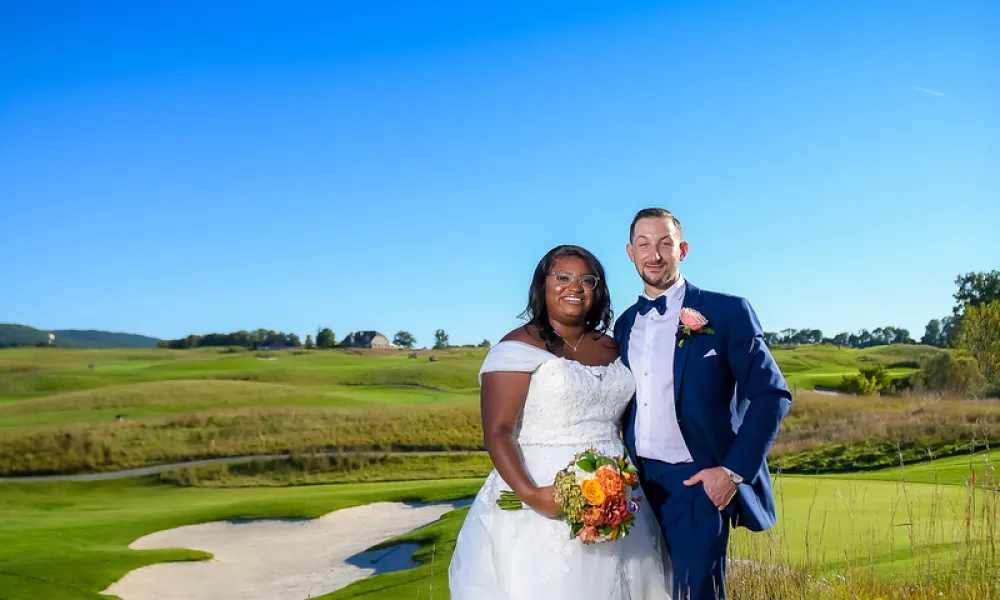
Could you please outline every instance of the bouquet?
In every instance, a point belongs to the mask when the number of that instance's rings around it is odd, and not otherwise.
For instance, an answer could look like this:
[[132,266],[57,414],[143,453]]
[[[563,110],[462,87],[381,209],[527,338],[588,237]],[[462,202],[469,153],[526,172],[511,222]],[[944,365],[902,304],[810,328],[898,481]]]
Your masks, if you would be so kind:
[[[631,493],[638,487],[637,470],[624,456],[611,457],[603,455],[592,448],[576,455],[567,467],[557,474],[553,483],[555,500],[561,507],[563,516],[570,527],[572,537],[586,544],[614,540],[627,535],[634,522],[638,506]],[[505,510],[521,510],[524,504],[510,491],[502,493],[496,504]]]

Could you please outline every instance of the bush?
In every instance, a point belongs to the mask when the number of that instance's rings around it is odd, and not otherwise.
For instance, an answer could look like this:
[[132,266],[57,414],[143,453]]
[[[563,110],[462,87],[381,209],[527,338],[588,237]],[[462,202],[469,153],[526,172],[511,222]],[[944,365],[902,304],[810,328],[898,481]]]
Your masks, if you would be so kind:
[[941,392],[962,395],[968,395],[981,391],[984,381],[975,358],[959,352],[944,352],[924,357],[921,361],[921,369],[917,376],[917,387],[928,391]]
[[859,369],[859,373],[855,375],[843,376],[839,389],[842,392],[855,395],[873,395],[888,391],[892,388],[892,379],[888,371],[881,365],[877,365],[872,367],[866,367]]

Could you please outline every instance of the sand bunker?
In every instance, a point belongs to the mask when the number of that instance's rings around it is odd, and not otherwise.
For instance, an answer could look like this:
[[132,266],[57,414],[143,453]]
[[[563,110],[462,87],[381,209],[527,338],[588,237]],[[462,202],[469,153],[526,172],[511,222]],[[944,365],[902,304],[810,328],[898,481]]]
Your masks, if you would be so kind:
[[455,504],[410,505],[399,503],[376,503],[335,511],[317,519],[271,519],[244,521],[226,521],[187,526],[159,532],[138,539],[129,546],[135,550],[177,548],[194,549],[212,553],[215,558],[209,561],[155,564],[132,571],[103,592],[128,600],[301,600],[331,592],[374,573],[412,566],[410,559],[414,546],[373,553],[363,552],[369,547],[435,521],[454,508]]

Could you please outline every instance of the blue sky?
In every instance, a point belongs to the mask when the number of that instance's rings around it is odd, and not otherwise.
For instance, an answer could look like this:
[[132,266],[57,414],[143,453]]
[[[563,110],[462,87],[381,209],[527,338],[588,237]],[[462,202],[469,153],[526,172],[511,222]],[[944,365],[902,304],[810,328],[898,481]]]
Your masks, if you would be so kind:
[[667,206],[681,218],[692,249],[682,273],[697,285],[749,297],[767,330],[812,326],[830,334],[886,325],[903,326],[919,337],[928,319],[948,314],[957,273],[998,268],[1000,253],[1000,4],[983,2],[598,2],[398,3],[94,2],[9,2],[0,12],[0,320],[48,328],[99,328],[165,337],[263,327],[306,334],[329,325],[339,338],[356,329],[409,330],[425,345],[441,327],[455,344],[497,339],[518,323],[532,269],[543,253],[558,243],[578,243],[594,251],[607,267],[617,313],[632,303],[641,286],[624,250],[631,215],[649,204]]

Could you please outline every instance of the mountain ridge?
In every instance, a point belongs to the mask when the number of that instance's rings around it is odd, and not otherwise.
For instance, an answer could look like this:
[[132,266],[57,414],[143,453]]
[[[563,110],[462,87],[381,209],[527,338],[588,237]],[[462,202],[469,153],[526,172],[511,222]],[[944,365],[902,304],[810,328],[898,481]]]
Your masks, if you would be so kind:
[[88,329],[71,329],[45,330],[25,325],[9,323],[0,323],[0,348],[33,346],[49,343],[49,334],[55,335],[53,345],[60,347],[77,348],[154,348],[160,340],[153,337],[130,333]]

